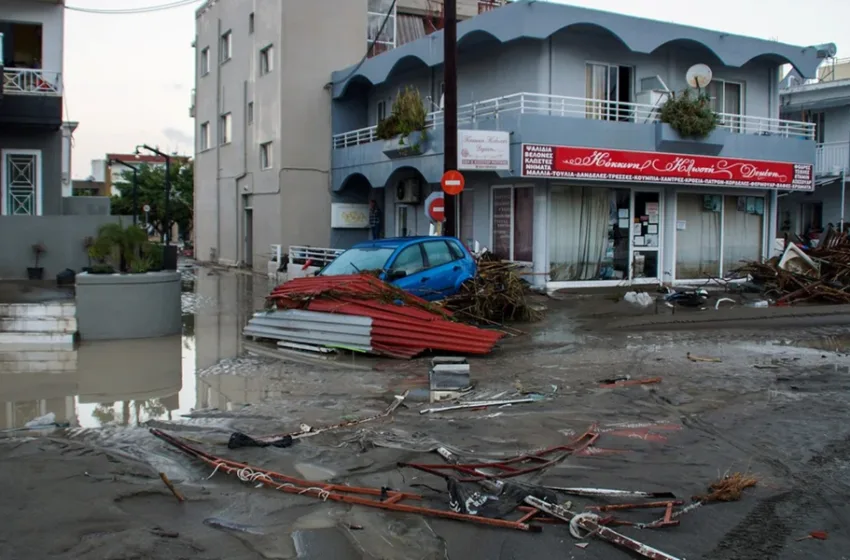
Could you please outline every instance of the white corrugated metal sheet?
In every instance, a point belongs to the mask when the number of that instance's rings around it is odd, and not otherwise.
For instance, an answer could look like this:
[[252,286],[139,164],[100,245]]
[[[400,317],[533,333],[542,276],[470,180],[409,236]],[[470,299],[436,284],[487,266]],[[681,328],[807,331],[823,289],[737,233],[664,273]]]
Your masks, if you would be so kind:
[[297,344],[331,348],[342,348],[365,352],[371,351],[371,340],[372,318],[366,317],[297,310],[279,310],[275,311],[256,313],[243,330],[243,335],[276,340]]

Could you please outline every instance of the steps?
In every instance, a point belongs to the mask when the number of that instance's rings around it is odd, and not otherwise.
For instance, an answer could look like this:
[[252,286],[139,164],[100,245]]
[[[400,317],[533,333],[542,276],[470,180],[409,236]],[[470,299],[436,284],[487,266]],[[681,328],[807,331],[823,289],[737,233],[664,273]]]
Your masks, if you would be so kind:
[[[74,302],[48,302],[46,303],[32,303],[0,304],[0,357],[0,371],[4,371],[4,366],[19,359],[14,357],[15,352],[32,351],[44,353],[44,364],[34,363],[33,368],[61,366],[62,358],[48,354],[62,351],[73,350],[77,333],[76,308]],[[54,369],[35,369],[32,371],[57,371]]]

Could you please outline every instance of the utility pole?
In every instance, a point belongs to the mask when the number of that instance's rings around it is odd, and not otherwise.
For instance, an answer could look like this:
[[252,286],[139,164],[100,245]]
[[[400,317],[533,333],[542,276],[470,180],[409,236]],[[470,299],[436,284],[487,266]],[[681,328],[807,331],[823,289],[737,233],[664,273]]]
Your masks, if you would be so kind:
[[[445,87],[444,98],[444,171],[457,170],[457,67],[456,63],[457,55],[457,21],[456,0],[444,0],[444,83]],[[456,195],[445,194],[445,226],[444,235],[451,236],[456,236]]]

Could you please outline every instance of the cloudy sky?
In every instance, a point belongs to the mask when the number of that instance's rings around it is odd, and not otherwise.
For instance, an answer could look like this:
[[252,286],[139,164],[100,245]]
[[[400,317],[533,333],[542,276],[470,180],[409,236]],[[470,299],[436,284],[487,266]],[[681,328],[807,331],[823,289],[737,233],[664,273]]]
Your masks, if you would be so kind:
[[[65,85],[66,119],[81,122],[75,134],[73,176],[81,179],[90,174],[90,161],[110,152],[130,152],[136,144],[145,143],[185,154],[193,151],[193,123],[188,114],[194,78],[194,55],[191,43],[194,37],[194,13],[201,0],[190,6],[146,14],[126,15],[103,15],[66,11],[65,62]],[[850,56],[850,39],[846,25],[850,18],[850,0],[713,0],[697,3],[680,0],[572,0],[565,3],[764,38],[803,46],[828,42],[837,43],[840,56]],[[69,6],[102,9],[130,8],[163,4],[167,0],[65,0]],[[318,0],[281,0],[286,1],[322,1]]]

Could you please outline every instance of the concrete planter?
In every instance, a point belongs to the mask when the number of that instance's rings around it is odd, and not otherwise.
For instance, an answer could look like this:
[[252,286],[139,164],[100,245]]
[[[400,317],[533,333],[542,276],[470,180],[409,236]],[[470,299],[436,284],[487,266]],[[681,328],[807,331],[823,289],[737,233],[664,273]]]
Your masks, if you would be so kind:
[[388,140],[384,141],[383,152],[388,158],[393,159],[416,156],[421,155],[427,151],[429,138],[426,132],[419,131],[413,131],[403,141],[400,135]]
[[97,274],[83,273],[76,276],[76,292],[77,320],[80,337],[84,340],[132,339],[158,337],[178,334],[182,331],[181,312],[181,276],[178,272],[164,271],[139,274]]
[[723,150],[731,132],[719,127],[703,138],[692,138],[682,137],[668,123],[655,123],[656,129],[656,148],[660,151],[698,155],[716,156]]

